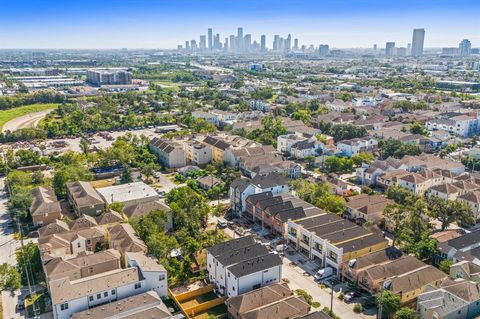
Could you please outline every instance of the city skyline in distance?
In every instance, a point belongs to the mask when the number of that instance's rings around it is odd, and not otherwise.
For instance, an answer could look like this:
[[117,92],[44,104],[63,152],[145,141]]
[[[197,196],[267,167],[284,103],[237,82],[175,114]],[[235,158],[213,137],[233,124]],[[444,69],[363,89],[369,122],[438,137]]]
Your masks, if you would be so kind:
[[237,26],[243,26],[246,34],[252,34],[252,39],[259,41],[260,35],[265,34],[269,48],[275,34],[286,35],[290,33],[304,45],[327,43],[333,48],[370,48],[376,43],[380,49],[388,41],[404,46],[412,42],[411,29],[424,28],[428,35],[425,40],[425,48],[457,46],[462,39],[469,39],[474,47],[480,46],[480,23],[475,15],[480,9],[480,2],[471,0],[448,1],[440,0],[427,0],[419,2],[406,0],[401,3],[385,3],[379,0],[354,1],[346,0],[300,1],[296,2],[265,0],[260,3],[248,0],[237,3],[226,3],[215,0],[206,2],[181,0],[174,3],[166,3],[150,0],[130,1],[126,0],[97,2],[86,0],[80,6],[74,1],[54,0],[47,3],[39,2],[25,4],[17,1],[3,0],[2,6],[7,14],[0,22],[0,29],[7,31],[0,33],[0,48],[135,48],[174,49],[186,40],[199,39],[200,34],[208,36],[207,29],[212,27],[214,35],[219,32],[221,42],[231,34],[236,34]]

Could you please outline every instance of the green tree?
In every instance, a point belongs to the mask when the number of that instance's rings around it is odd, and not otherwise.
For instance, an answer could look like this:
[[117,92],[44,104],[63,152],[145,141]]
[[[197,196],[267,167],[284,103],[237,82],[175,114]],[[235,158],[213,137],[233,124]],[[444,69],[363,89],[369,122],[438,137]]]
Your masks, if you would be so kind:
[[411,124],[410,129],[410,133],[415,134],[419,134],[424,136],[428,136],[429,134],[427,129],[422,125],[419,122],[415,121],[415,122]]
[[377,294],[376,298],[377,302],[377,307],[381,307],[382,313],[382,318],[390,318],[401,308],[402,304],[400,297],[396,294],[388,290],[385,290]]
[[469,205],[463,202],[446,200],[439,198],[435,196],[431,196],[428,200],[429,205],[430,209],[430,215],[434,218],[438,219],[441,223],[441,229],[442,231],[448,228],[451,223],[455,222],[460,225],[470,225],[474,223],[471,210]]
[[361,152],[361,153],[356,154],[351,157],[355,166],[360,166],[364,163],[367,164],[371,164],[375,159],[375,158],[372,153],[365,152]]
[[126,165],[124,165],[122,169],[121,176],[120,174],[120,179],[121,183],[129,183],[133,181],[132,177],[131,170],[130,166]]
[[394,247],[397,239],[401,233],[404,226],[405,219],[407,214],[406,209],[404,206],[397,204],[390,204],[386,206],[383,212],[383,217],[385,221],[386,228],[390,230],[393,236],[392,246]]
[[18,250],[17,250],[16,254],[16,258],[18,263],[18,269],[20,270],[21,278],[23,285],[27,285],[27,272],[30,277],[32,285],[44,280],[42,264],[40,257],[40,251],[37,245],[33,242],[29,242]]
[[8,290],[13,291],[21,288],[22,286],[20,274],[17,269],[17,268],[7,263],[4,263],[0,265],[0,290]]
[[83,138],[80,141],[79,145],[83,153],[86,154],[88,153],[90,147],[90,143],[87,139]]
[[450,268],[453,264],[453,260],[447,259],[443,259],[445,260],[440,261],[439,265],[439,269],[445,273],[448,274],[450,274]]
[[52,182],[53,188],[58,197],[63,198],[66,196],[66,185],[68,182],[83,181],[88,181],[92,180],[92,175],[87,169],[82,166],[74,165],[66,165],[57,170],[54,174]]
[[395,314],[394,318],[397,319],[418,319],[419,317],[416,311],[413,309],[405,307],[402,307],[402,308],[396,311]]

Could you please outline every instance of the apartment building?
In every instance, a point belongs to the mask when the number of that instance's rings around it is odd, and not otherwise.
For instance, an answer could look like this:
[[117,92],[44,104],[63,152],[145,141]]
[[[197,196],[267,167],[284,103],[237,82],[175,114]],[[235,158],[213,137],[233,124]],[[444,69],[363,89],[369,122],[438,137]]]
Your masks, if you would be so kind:
[[213,160],[212,148],[203,143],[195,141],[187,141],[184,143],[184,147],[187,164],[200,166],[204,166],[209,163]]
[[186,158],[184,149],[183,145],[173,140],[159,138],[155,137],[150,141],[149,147],[152,152],[156,154],[160,162],[167,168],[180,168],[186,166]]

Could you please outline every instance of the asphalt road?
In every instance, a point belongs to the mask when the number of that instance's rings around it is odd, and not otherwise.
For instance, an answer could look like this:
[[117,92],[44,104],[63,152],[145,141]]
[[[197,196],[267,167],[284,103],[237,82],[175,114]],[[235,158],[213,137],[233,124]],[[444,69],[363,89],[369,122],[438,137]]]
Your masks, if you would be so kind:
[[13,119],[5,123],[2,129],[2,131],[13,131],[24,128],[29,128],[37,126],[38,122],[42,119],[49,113],[54,109],[48,109],[50,110],[46,110],[32,113],[21,116]]

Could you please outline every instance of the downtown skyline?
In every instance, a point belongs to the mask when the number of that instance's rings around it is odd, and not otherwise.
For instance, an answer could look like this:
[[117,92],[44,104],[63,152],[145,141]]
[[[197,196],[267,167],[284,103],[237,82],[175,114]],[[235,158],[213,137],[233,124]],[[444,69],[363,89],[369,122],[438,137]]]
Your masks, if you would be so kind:
[[266,34],[268,47],[275,34],[285,35],[290,34],[305,44],[327,43],[333,48],[369,48],[376,44],[380,47],[386,42],[411,43],[411,29],[424,27],[428,34],[425,43],[425,48],[457,46],[462,39],[470,39],[473,45],[480,42],[480,24],[474,14],[480,10],[479,1],[465,0],[452,2],[427,0],[419,3],[409,0],[396,4],[370,0],[360,2],[351,0],[305,1],[294,2],[266,0],[261,2],[247,1],[233,4],[215,0],[204,3],[189,1],[178,1],[173,5],[151,0],[130,1],[126,0],[97,2],[86,0],[80,6],[61,0],[56,0],[45,3],[38,1],[26,4],[18,1],[0,0],[4,11],[9,13],[0,22],[0,29],[8,31],[0,33],[0,48],[137,48],[174,49],[178,44],[194,37],[201,30],[204,35],[209,27],[215,29],[214,34],[220,33],[222,42],[241,25],[258,41],[261,35]]

